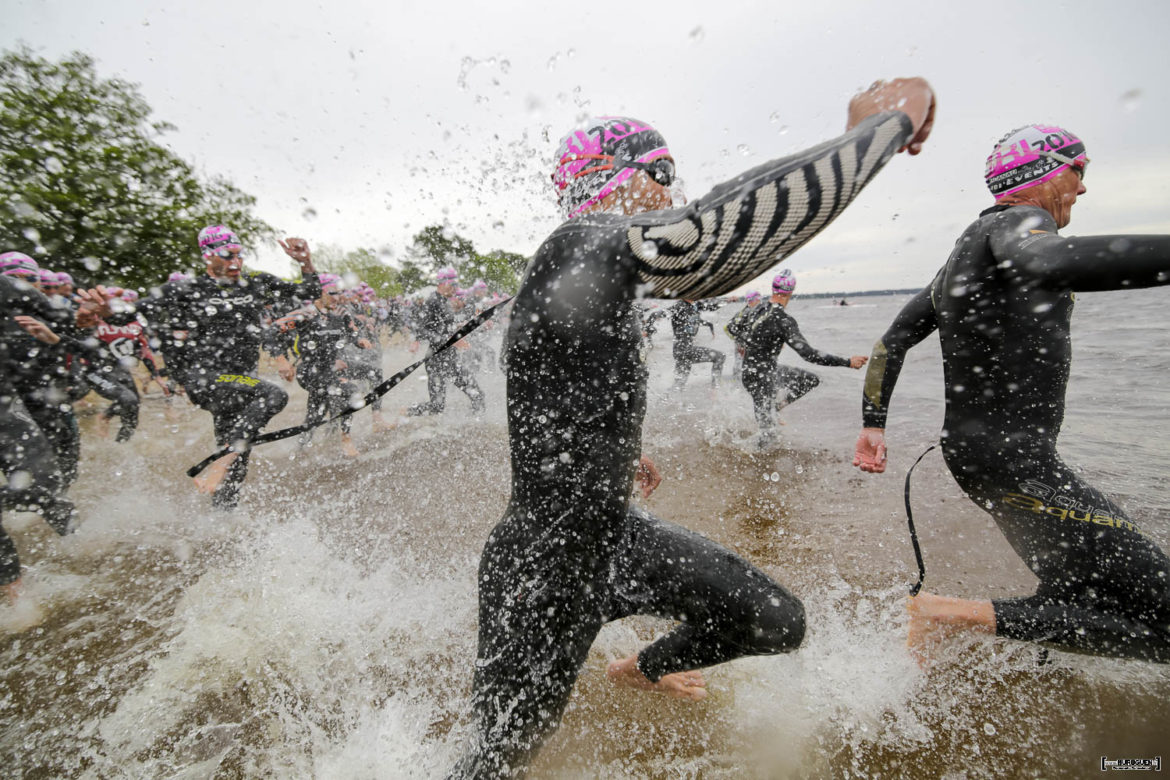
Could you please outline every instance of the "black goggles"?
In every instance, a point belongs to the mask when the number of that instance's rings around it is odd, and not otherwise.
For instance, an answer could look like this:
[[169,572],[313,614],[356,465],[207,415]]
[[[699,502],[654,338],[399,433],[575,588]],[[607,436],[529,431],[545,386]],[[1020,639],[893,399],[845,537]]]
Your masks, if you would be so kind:
[[674,162],[666,157],[661,157],[647,163],[639,162],[627,162],[623,167],[636,169],[645,171],[656,183],[664,187],[670,187],[674,182],[676,173]]

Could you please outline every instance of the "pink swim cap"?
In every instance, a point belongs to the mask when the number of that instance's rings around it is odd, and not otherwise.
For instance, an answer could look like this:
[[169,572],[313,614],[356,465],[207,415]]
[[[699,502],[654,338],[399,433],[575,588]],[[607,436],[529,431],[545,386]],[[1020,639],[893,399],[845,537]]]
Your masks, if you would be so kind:
[[791,293],[796,288],[796,280],[790,269],[785,269],[774,277],[772,284],[772,288],[773,294],[778,294]]
[[438,284],[447,283],[453,283],[458,279],[458,274],[455,268],[449,266],[439,269],[436,273],[436,281]]
[[213,225],[203,228],[198,235],[198,243],[202,256],[207,257],[216,254],[221,250],[237,251],[243,248],[235,233],[225,226],[221,225]]
[[137,301],[139,298],[139,294],[137,291],[130,289],[125,289],[122,291],[121,298],[124,300],[130,302]]
[[14,276],[37,276],[40,270],[37,262],[30,257],[20,252],[7,252],[0,255],[0,274]]
[[41,268],[39,271],[39,281],[42,286],[56,286],[59,282],[57,273],[45,268]]
[[320,273],[318,276],[318,281],[323,291],[328,288],[332,289],[336,289],[340,287],[341,279],[339,275],[331,273]]
[[[556,153],[556,162],[552,180],[558,191],[559,205],[566,218],[572,218],[599,202],[632,178],[637,170],[647,168],[648,163],[671,156],[663,137],[649,125],[633,118],[612,116],[591,119],[580,129],[574,130],[561,140]],[[668,178],[673,179],[672,163]]]
[[58,277],[57,282],[58,285],[68,285],[72,286],[74,284],[74,280],[70,274],[66,272],[58,272],[57,277]]
[[168,281],[171,282],[187,280],[193,278],[191,274],[179,271],[171,273],[168,278]]
[[757,300],[761,298],[761,293],[753,290],[746,293],[745,296],[745,301],[751,302],[749,301]]
[[1083,142],[1071,132],[1053,125],[1034,124],[1013,130],[998,141],[986,163],[985,180],[992,195],[998,200],[1007,195],[1051,179],[1068,166],[1082,174],[1088,160]]

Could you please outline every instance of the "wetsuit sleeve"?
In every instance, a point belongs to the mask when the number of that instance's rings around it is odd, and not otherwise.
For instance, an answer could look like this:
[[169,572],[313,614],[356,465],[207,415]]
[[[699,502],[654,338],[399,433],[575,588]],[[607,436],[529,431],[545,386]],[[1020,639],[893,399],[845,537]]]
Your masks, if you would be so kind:
[[1087,292],[1150,287],[1170,284],[1170,235],[1119,235],[1082,237],[1057,235],[1055,219],[1044,210],[1032,207],[1018,207],[1011,210],[1004,224],[990,233],[990,249],[1001,264],[1010,260],[1010,269],[1049,288]]
[[869,361],[864,385],[862,414],[864,427],[885,428],[889,402],[903,366],[906,353],[938,328],[937,317],[932,299],[932,287],[928,287],[916,295],[904,306],[880,340],[875,344]]
[[780,332],[784,342],[799,354],[805,361],[818,365],[841,367],[847,367],[851,364],[849,358],[842,357],[820,351],[810,345],[801,333],[795,320],[790,316],[783,316],[780,323]]
[[282,315],[300,306],[302,301],[320,298],[322,293],[317,274],[313,273],[304,275],[302,282],[298,283],[286,281],[270,274],[262,273],[252,278],[262,280],[266,303],[272,304],[277,315]]
[[703,299],[725,294],[753,279],[804,245],[836,218],[874,176],[912,136],[912,121],[902,112],[886,112],[869,118],[842,136],[801,153],[760,166],[720,186],[682,209],[655,212],[631,218],[626,237],[639,280],[649,286],[646,297]]

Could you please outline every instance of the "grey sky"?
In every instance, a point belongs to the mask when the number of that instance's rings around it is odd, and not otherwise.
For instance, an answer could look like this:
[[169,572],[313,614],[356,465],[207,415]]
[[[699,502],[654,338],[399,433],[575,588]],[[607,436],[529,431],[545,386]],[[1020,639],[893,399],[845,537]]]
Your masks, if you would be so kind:
[[[1170,232],[1166,206],[1170,189],[1170,97],[1163,85],[1170,6],[1160,2],[756,2],[582,3],[490,2],[213,2],[164,4],[1,0],[3,47],[24,41],[51,59],[78,48],[97,57],[100,74],[136,81],[158,117],[179,126],[166,140],[178,153],[259,197],[258,214],[281,229],[317,242],[384,249],[386,259],[400,258],[415,231],[444,222],[484,250],[500,248],[530,254],[558,222],[548,177],[555,142],[578,120],[592,114],[629,114],[654,124],[667,138],[691,198],[763,159],[787,155],[842,132],[848,96],[880,76],[923,75],[935,86],[940,105],[936,129],[922,156],[896,158],[836,224],[789,260],[804,292],[923,286],[945,258],[959,232],[990,199],[982,183],[983,163],[994,140],[1017,125],[1039,121],[1058,123],[1082,136],[1093,161],[1068,233]],[[273,255],[259,258],[260,265],[287,270]]]

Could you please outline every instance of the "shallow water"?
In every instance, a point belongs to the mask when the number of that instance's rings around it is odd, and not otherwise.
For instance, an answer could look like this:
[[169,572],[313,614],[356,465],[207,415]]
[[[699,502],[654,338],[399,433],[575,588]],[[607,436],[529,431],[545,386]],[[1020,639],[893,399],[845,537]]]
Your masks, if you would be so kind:
[[[360,459],[344,459],[335,436],[321,432],[305,451],[288,441],[257,448],[240,509],[213,513],[182,473],[211,450],[210,416],[181,402],[169,421],[160,400],[145,401],[140,431],[127,446],[98,439],[85,417],[81,477],[73,491],[85,523],[77,535],[60,540],[33,514],[4,517],[26,564],[25,595],[17,609],[0,607],[0,755],[8,775],[28,777],[435,777],[452,764],[463,738],[475,640],[475,570],[481,545],[509,497],[502,380],[497,372],[483,379],[490,406],[483,420],[472,419],[466,397],[450,387],[447,415],[374,434],[363,411],[354,424]],[[816,367],[822,386],[782,413],[784,448],[757,454],[750,399],[728,380],[712,395],[700,365],[682,394],[673,394],[669,329],[656,337],[644,447],[665,478],[647,508],[742,552],[800,596],[809,612],[805,646],[786,656],[740,660],[707,671],[710,698],[695,706],[611,688],[602,674],[607,661],[632,653],[665,625],[638,617],[608,625],[597,640],[562,723],[533,766],[534,777],[926,777],[1079,776],[1099,772],[1100,758],[1164,756],[1170,746],[1170,672],[1155,665],[1058,653],[1041,667],[1036,647],[985,638],[949,644],[931,669],[922,672],[905,651],[904,593],[916,573],[901,504],[904,471],[939,432],[943,382],[936,337],[911,352],[890,416],[891,465],[886,475],[864,475],[848,466],[859,423],[861,372]],[[1161,442],[1169,439],[1165,308],[1157,290],[1080,296],[1074,318],[1074,363],[1061,453],[1124,506],[1164,548],[1170,541],[1170,492]],[[915,471],[914,504],[931,590],[983,597],[1029,593],[1035,582],[985,515],[960,494],[935,452]],[[812,344],[838,354],[866,354],[906,298],[861,298],[853,308],[797,298],[790,308]],[[388,413],[426,395],[421,371],[387,397]],[[303,416],[304,394],[291,388],[292,401],[275,424],[296,424]],[[385,353],[391,371],[415,359],[396,342]],[[735,310],[730,306],[711,316],[722,324]],[[719,331],[713,346],[731,349]]]

